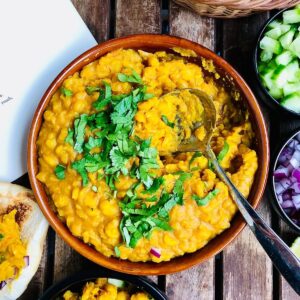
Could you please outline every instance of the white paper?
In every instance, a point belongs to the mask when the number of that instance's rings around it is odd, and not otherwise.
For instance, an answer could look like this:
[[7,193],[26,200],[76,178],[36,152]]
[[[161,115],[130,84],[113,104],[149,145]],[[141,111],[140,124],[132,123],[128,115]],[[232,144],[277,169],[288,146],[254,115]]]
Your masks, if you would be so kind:
[[69,0],[0,0],[0,181],[13,181],[27,172],[26,162],[27,148],[27,136],[35,109],[43,94],[51,82],[66,65],[79,55],[96,44],[95,40]]

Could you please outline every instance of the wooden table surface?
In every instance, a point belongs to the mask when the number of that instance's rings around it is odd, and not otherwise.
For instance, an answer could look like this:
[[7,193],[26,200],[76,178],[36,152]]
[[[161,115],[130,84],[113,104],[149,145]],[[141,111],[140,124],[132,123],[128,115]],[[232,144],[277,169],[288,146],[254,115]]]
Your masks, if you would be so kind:
[[[268,12],[251,16],[246,18],[233,20],[218,20],[210,18],[202,17],[186,9],[180,7],[171,1],[146,0],[73,0],[74,5],[96,39],[100,43],[108,39],[136,33],[161,33],[179,36],[195,41],[209,48],[225,58],[241,73],[250,85],[254,88],[251,63],[253,45],[260,29],[272,12]],[[202,264],[185,271],[173,275],[152,277],[171,299],[180,300],[209,299],[243,300],[252,299],[259,300],[280,299],[289,300],[300,299],[274,268],[271,262],[253,236],[249,229],[245,228],[235,241],[228,246],[222,253]],[[48,235],[40,268],[25,293],[20,299],[25,300],[37,299],[45,290],[54,283],[72,274],[88,268],[99,268],[75,252],[67,245],[50,229]],[[269,126],[271,137],[271,154],[283,136],[296,127],[300,127],[300,122],[296,120],[285,119],[266,108],[261,101],[261,95],[257,94]],[[282,237],[289,245],[296,235],[288,229],[270,207],[270,197],[265,196],[258,210],[264,218]],[[26,175],[16,182],[29,187],[28,179]]]

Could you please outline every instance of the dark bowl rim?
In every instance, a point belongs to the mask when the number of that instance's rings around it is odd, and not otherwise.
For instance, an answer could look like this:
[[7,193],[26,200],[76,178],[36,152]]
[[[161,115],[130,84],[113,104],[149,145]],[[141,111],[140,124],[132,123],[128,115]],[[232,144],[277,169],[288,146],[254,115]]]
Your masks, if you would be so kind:
[[290,132],[287,138],[286,139],[286,135],[283,140],[279,145],[274,152],[271,162],[269,178],[269,183],[271,188],[271,192],[273,197],[272,201],[273,205],[275,201],[276,205],[276,206],[275,210],[284,221],[295,231],[299,234],[300,234],[300,226],[296,225],[291,219],[285,212],[282,207],[279,203],[274,184],[274,179],[273,172],[274,172],[280,155],[283,150],[289,142],[292,139],[298,134],[300,133],[300,127],[296,128],[298,129],[293,130],[292,135]]
[[[283,112],[287,114],[290,114],[296,117],[300,117],[300,113],[298,113],[287,108],[283,106],[268,92],[267,88],[263,85],[259,75],[258,68],[258,61],[259,43],[262,38],[262,37],[265,32],[268,25],[274,20],[279,17],[282,13],[286,11],[294,8],[296,6],[291,6],[293,7],[286,8],[279,11],[265,22],[262,28],[259,32],[255,45],[252,58],[253,58],[253,66],[256,79],[260,88],[268,99],[263,99],[264,101],[269,107],[273,104]],[[270,107],[272,108],[275,110],[274,107]]]
[[116,279],[123,280],[140,289],[146,292],[156,300],[166,300],[168,299],[165,293],[160,290],[158,285],[149,279],[145,277],[141,276],[136,276],[123,273],[103,268],[100,269],[84,271],[79,272],[63,279],[48,288],[38,300],[50,300],[55,299],[68,289],[75,285],[80,285],[85,283],[89,281],[93,281],[98,278],[111,278]]

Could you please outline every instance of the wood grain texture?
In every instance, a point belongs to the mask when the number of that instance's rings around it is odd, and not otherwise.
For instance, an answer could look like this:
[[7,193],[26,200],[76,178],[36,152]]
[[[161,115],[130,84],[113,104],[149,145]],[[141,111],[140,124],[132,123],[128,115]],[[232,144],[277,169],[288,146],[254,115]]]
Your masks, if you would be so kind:
[[214,51],[216,43],[215,42],[215,20],[211,18],[203,17],[195,13],[188,9],[183,8],[176,4],[172,1],[170,4],[170,11],[169,20],[170,34],[186,38],[201,44],[210,49]]
[[[213,258],[208,261],[198,266],[192,268],[186,271],[171,275],[166,275],[166,290],[167,294],[170,299],[185,299],[194,300],[198,299],[209,300],[214,299],[215,289],[214,284],[215,276],[214,272],[215,268],[215,259]],[[169,21],[170,34],[181,37],[186,38],[201,44],[215,51],[215,21],[212,19],[200,16],[186,9],[179,7],[178,5],[171,1],[169,5],[170,10]]]
[[116,0],[116,24],[115,33],[116,37],[140,33],[161,33],[161,19],[160,15],[161,1],[159,0],[133,0],[129,1],[125,0]]
[[108,39],[110,32],[110,0],[72,0],[75,7],[90,30],[97,41],[99,43]]
[[[223,251],[223,299],[229,300],[236,299],[271,300],[273,284],[272,263],[248,227],[246,227],[236,240]],[[253,83],[253,74],[251,70],[252,51],[258,32],[262,25],[268,17],[267,13],[242,19],[224,21],[222,33],[223,41],[223,56],[233,64],[249,83]],[[265,221],[270,225],[271,216],[270,209],[265,195],[258,211]]]
[[213,257],[210,260],[198,266],[192,268],[186,271],[181,272],[173,275],[166,275],[166,292],[170,300],[184,299],[193,300],[214,300],[214,267],[215,261]]
[[75,251],[71,248],[56,234],[55,241],[55,246],[54,265],[53,284],[60,280],[65,278],[82,270],[86,270],[93,267],[93,263],[89,261]]

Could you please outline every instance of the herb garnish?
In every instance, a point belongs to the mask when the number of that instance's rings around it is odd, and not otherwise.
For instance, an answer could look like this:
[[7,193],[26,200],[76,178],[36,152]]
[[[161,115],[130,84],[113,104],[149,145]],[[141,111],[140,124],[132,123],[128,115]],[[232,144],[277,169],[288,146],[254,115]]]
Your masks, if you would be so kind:
[[60,165],[57,165],[54,171],[56,176],[59,180],[61,180],[65,179],[65,171],[66,167],[65,166],[58,164]]
[[220,191],[219,189],[214,189],[214,190],[208,193],[205,197],[201,198],[199,196],[195,195],[192,196],[192,197],[196,202],[198,206],[204,206],[208,204]]
[[175,123],[169,121],[167,117],[164,115],[162,115],[161,118],[164,123],[168,126],[172,128],[174,128],[175,124]]
[[121,253],[120,254],[120,250],[118,246],[115,246],[114,249],[116,257],[120,257]]
[[1,232],[0,235],[0,242],[4,237],[4,236]]
[[[145,237],[149,239],[153,229],[172,230],[169,224],[169,212],[176,205],[183,205],[184,183],[193,174],[183,172],[179,173],[171,194],[165,191],[163,177],[158,177],[150,171],[159,168],[157,159],[158,153],[156,148],[151,147],[151,139],[144,140],[134,135],[133,131],[134,125],[134,117],[138,108],[138,103],[154,96],[147,93],[140,76],[136,71],[132,70],[132,75],[118,74],[118,79],[122,82],[128,82],[132,84],[132,90],[129,94],[119,95],[113,95],[110,85],[104,81],[102,87],[86,87],[87,94],[99,93],[98,99],[92,104],[97,112],[89,115],[83,114],[74,120],[73,128],[69,128],[65,141],[73,146],[74,150],[81,155],[79,159],[71,163],[71,168],[77,171],[81,177],[83,186],[87,186],[89,182],[89,173],[98,172],[97,180],[105,179],[107,185],[115,196],[117,192],[115,184],[121,174],[137,179],[136,183],[128,190],[124,199],[118,203],[123,215],[120,224],[120,230],[124,241],[128,247],[135,247],[140,238]],[[149,198],[140,197],[137,193],[140,186],[143,190],[142,194],[149,195]],[[64,176],[65,167],[61,166],[59,176]],[[117,245],[114,250],[117,257],[120,255],[120,251]],[[91,185],[91,190],[98,192],[96,185]],[[166,119],[168,126],[175,126]]]
[[228,152],[229,150],[229,145],[226,140],[224,143],[224,145],[222,149],[218,155],[217,157],[219,164],[222,161]]
[[202,153],[200,151],[196,151],[196,153],[195,151],[190,161],[189,162],[189,167],[190,167],[194,160],[197,158],[202,156]]
[[[139,240],[143,237],[149,238],[154,229],[160,229],[168,231],[172,230],[168,222],[169,220],[169,211],[176,205],[183,205],[183,199],[184,189],[183,187],[184,181],[191,177],[191,174],[187,173],[182,173],[175,183],[172,193],[168,193],[164,190],[162,190],[160,197],[156,203],[148,207],[145,205],[144,200],[138,198],[137,194],[131,191],[125,198],[119,205],[122,211],[123,215],[120,225],[120,229],[123,239],[128,247],[134,248]],[[156,187],[157,183],[155,183]]]
[[71,97],[73,94],[74,93],[70,90],[62,86],[60,89],[60,91],[63,95],[67,97]]

